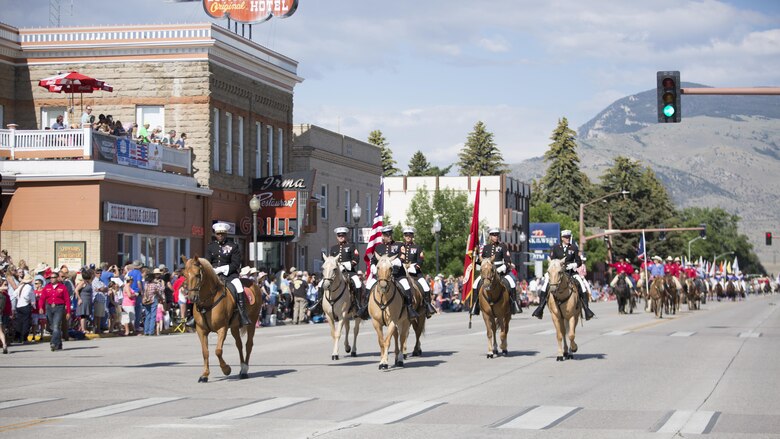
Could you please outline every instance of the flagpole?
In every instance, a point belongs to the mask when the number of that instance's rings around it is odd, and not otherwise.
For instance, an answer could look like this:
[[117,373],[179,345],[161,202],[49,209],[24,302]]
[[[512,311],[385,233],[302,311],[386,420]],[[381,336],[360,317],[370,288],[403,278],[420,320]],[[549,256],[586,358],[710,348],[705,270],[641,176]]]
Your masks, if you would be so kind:
[[643,253],[645,272],[645,277],[646,291],[645,289],[646,294],[649,294],[649,285],[647,269],[648,262],[646,249],[647,247],[645,236],[645,231],[643,228],[642,232],[643,252]]
[[472,268],[470,277],[471,277],[470,287],[471,289],[471,293],[469,297],[469,318],[468,329],[472,328],[473,307],[474,299],[474,274],[476,263],[476,258],[477,248],[476,246],[472,252]]

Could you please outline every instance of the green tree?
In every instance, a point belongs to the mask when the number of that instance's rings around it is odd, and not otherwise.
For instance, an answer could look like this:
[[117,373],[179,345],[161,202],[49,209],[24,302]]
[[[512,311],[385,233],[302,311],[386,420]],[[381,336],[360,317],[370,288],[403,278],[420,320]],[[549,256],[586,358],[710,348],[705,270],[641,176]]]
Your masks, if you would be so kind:
[[568,121],[564,116],[559,122],[551,137],[552,142],[549,150],[545,152],[544,159],[548,166],[546,173],[538,185],[539,193],[538,201],[549,203],[554,209],[563,213],[572,218],[578,217],[579,204],[587,201],[590,197],[590,183],[586,175],[581,171],[579,166],[580,160],[576,151],[577,145],[575,140],[576,132],[568,127]]
[[460,175],[464,176],[475,175],[497,175],[509,172],[500,152],[493,139],[493,134],[487,131],[485,125],[482,121],[478,121],[475,125],[472,132],[468,134],[466,142],[463,148],[459,154],[459,162],[457,163],[460,168]]
[[468,205],[468,199],[466,193],[459,193],[451,189],[440,190],[434,191],[432,196],[424,186],[414,196],[407,211],[407,224],[416,228],[415,242],[423,248],[425,256],[422,268],[424,273],[435,275],[436,256],[435,249],[435,237],[432,231],[432,225],[437,214],[442,227],[439,233],[439,249],[440,271],[444,274],[457,276],[463,274],[463,264],[471,217],[472,206]]
[[407,176],[426,176],[430,171],[431,165],[425,156],[422,152],[418,150],[414,154],[410,160],[408,168]]
[[396,162],[393,158],[392,152],[389,147],[389,143],[388,143],[380,130],[374,130],[370,132],[368,139],[368,143],[378,146],[380,148],[382,169],[383,171],[383,176],[393,176],[399,173],[401,171],[395,166]]

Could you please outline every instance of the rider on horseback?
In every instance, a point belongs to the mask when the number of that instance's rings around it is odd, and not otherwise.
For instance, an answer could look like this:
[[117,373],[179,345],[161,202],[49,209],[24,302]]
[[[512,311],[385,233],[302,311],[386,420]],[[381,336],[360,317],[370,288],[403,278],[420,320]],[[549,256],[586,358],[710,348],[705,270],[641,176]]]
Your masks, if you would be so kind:
[[409,265],[408,273],[420,286],[423,293],[423,300],[426,306],[426,317],[430,318],[436,311],[431,304],[431,294],[430,287],[421,272],[420,267],[424,258],[423,250],[419,246],[414,243],[415,228],[411,227],[407,227],[403,229],[404,243],[400,245],[399,254],[399,259],[402,264],[399,268],[400,283],[409,299],[409,303],[411,303],[411,286],[406,278],[407,271],[404,265]]
[[[506,245],[500,242],[500,230],[497,228],[492,228],[488,231],[490,238],[490,243],[483,246],[479,259],[477,263],[481,263],[481,259],[493,257],[494,261],[493,263],[497,273],[503,274],[502,282],[510,295],[511,309],[511,314],[516,314],[523,311],[517,303],[516,283],[511,274],[506,272],[511,263],[510,254]],[[482,280],[481,275],[473,282],[476,286],[474,291],[479,291]],[[475,300],[473,314],[479,315],[479,302]]]
[[635,282],[632,276],[634,272],[634,267],[630,262],[629,258],[625,257],[623,261],[617,261],[619,262],[608,264],[612,267],[616,269],[616,274],[610,284],[610,286],[614,289],[621,275],[623,275],[627,284],[631,289],[634,294],[636,294],[636,287]]
[[[679,277],[682,269],[679,256],[673,259],[668,255],[664,268],[665,274],[670,276],[674,284],[678,291],[682,290],[682,286],[679,280]],[[667,285],[668,290],[672,285]]]
[[[376,277],[376,264],[381,256],[386,255],[390,257],[400,255],[400,244],[395,242],[393,238],[393,226],[385,226],[381,229],[382,235],[382,243],[375,246],[371,261],[372,268],[371,271],[375,275],[367,282],[366,289],[370,292],[373,285],[377,282]],[[398,281],[402,277],[401,273],[402,265],[400,259],[396,258],[393,262],[393,278],[396,282],[399,290],[404,291],[404,298],[407,304],[407,309],[410,319],[414,319],[418,317],[417,313],[413,308],[411,302],[411,296],[407,297],[407,292]],[[366,311],[367,316],[367,306]]]
[[[243,326],[251,324],[246,312],[244,288],[239,278],[239,270],[241,266],[241,251],[239,246],[226,236],[231,226],[225,223],[219,222],[212,225],[215,235],[215,239],[208,244],[205,257],[211,264],[216,272],[232,294],[236,302],[241,325]],[[190,326],[194,326],[194,318],[186,323]]]
[[[362,283],[357,274],[357,269],[359,258],[359,252],[355,244],[348,242],[347,236],[349,229],[346,227],[339,227],[334,230],[336,234],[338,243],[334,245],[330,248],[329,256],[336,256],[343,272],[347,273],[351,281],[349,284],[352,291],[352,308],[360,313],[363,308],[363,301],[361,296],[362,287]],[[364,313],[365,317],[361,315],[359,317],[364,319],[368,318],[367,311],[367,307]]]
[[[564,259],[564,266],[571,277],[577,281],[576,283],[585,314],[586,320],[590,320],[595,314],[589,309],[588,302],[587,289],[582,278],[575,271],[582,263],[577,245],[571,241],[571,236],[572,232],[568,230],[561,231],[561,243],[554,245],[551,250],[550,259]],[[544,281],[540,295],[540,301],[539,305],[531,315],[542,320],[544,306],[546,306],[549,286],[549,279],[547,274],[545,274]]]

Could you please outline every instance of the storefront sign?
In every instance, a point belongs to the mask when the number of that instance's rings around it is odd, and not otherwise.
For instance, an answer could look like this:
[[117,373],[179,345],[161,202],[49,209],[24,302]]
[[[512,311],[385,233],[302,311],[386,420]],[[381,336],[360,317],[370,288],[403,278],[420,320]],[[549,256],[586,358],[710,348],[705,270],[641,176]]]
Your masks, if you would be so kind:
[[71,271],[77,271],[86,264],[86,241],[55,241],[54,246],[54,258],[57,268],[65,264]]
[[[301,193],[306,196],[313,186],[315,173],[311,171],[300,171],[279,175],[269,176],[264,178],[254,179],[252,183],[253,195],[257,197],[260,204],[257,221],[258,233],[258,239],[263,241],[276,240],[290,240],[295,238],[299,230],[299,226],[303,218],[298,217]],[[251,219],[246,230],[251,230]]]
[[560,228],[560,223],[530,223],[530,236],[528,237],[529,247],[531,251],[536,250],[549,251],[553,246],[559,242]]
[[192,236],[201,237],[203,237],[205,233],[204,228],[199,226],[193,225],[191,229],[191,232]]
[[263,22],[273,17],[284,18],[291,16],[296,11],[298,4],[298,0],[203,0],[203,6],[205,11],[210,17],[217,18],[227,18],[231,20],[243,23],[256,23]]
[[135,206],[118,204],[107,202],[104,205],[104,221],[109,222],[118,222],[154,226],[159,225],[159,214],[158,209]]

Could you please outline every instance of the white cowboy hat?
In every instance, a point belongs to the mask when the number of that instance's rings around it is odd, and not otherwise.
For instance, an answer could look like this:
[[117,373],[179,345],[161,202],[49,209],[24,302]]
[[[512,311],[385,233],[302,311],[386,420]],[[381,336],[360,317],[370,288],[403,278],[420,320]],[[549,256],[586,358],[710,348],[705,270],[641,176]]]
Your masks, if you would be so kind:
[[250,267],[248,273],[250,275],[259,273],[258,272],[258,270],[256,268],[252,267]]
[[673,261],[673,258],[671,256],[667,256],[666,261]]
[[121,278],[117,277],[112,277],[110,280],[110,282],[112,282],[118,286],[120,287],[124,285],[124,281]]
[[347,234],[349,230],[347,227],[338,227],[334,229],[334,233],[339,234]]
[[230,225],[226,223],[222,222],[218,222],[212,225],[212,227],[215,233],[228,233],[230,229]]
[[155,268],[153,271],[153,274],[163,274],[161,270],[159,268]]
[[402,233],[405,234],[415,234],[415,228],[410,226],[408,226],[404,228]]
[[28,283],[28,284],[33,282],[33,276],[29,273],[28,273],[22,278],[21,283]]
[[674,260],[675,262],[679,262],[681,261],[680,257],[675,257]]
[[41,273],[45,271],[48,267],[45,263],[41,262],[36,267],[34,271],[36,273]]
[[246,275],[250,274],[250,267],[248,266],[244,266],[246,267],[242,267],[239,273],[240,276],[246,276]]
[[571,230],[563,230],[561,233],[561,237],[568,236],[572,236],[572,234]]
[[660,256],[656,255],[651,258],[654,260],[656,260],[663,261],[663,260]]
[[257,278],[258,280],[264,278],[262,277],[267,277],[267,273],[265,271],[261,271],[256,274],[258,274]]
[[488,229],[488,234],[492,235],[495,234],[499,234],[500,232],[499,228],[495,227]]

